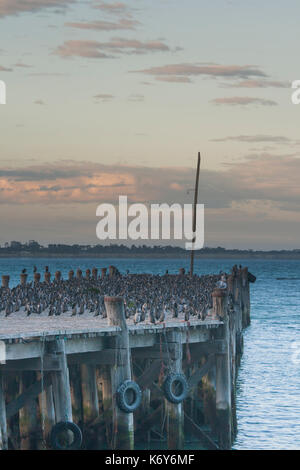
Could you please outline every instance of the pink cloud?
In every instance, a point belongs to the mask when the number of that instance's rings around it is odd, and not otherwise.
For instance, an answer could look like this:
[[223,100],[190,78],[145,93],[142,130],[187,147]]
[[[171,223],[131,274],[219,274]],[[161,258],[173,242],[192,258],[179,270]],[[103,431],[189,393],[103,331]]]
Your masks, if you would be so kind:
[[135,30],[137,25],[140,24],[138,21],[127,19],[120,19],[117,23],[108,21],[97,21],[81,23],[71,22],[65,23],[66,26],[75,28],[80,29],[93,30],[102,31],[125,30]]
[[31,12],[35,12],[43,9],[52,8],[66,8],[68,5],[76,2],[76,0],[1,0],[0,5],[0,17],[4,17],[10,15],[15,15],[21,13]]
[[123,14],[128,11],[129,11],[129,9],[125,3],[120,2],[108,3],[104,2],[100,2],[93,5],[94,8],[103,10],[104,11],[110,13],[119,14]]
[[183,63],[179,64],[172,64],[135,71],[137,73],[142,73],[157,76],[195,76],[200,75],[216,77],[225,77],[230,78],[234,77],[239,78],[247,78],[252,76],[261,77],[265,77],[266,74],[253,65],[243,65],[245,66],[233,65],[205,64],[203,65]]
[[266,106],[277,106],[275,105],[279,104],[272,100],[250,97],[228,97],[226,98],[217,98],[210,101],[214,103],[215,104],[220,105],[241,106],[245,106],[253,104],[255,105],[256,104]]
[[63,58],[72,57],[107,58],[112,57],[111,54],[144,54],[150,52],[158,52],[169,51],[170,49],[166,44],[158,40],[146,41],[145,42],[133,39],[113,38],[107,42],[102,42],[87,40],[70,40],[66,41],[53,52]]
[[[116,165],[105,165],[88,162],[78,162],[66,161],[57,163],[14,168],[4,167],[0,168],[0,204],[67,204],[65,205],[110,202],[116,202],[121,194],[128,195],[129,200],[137,202],[173,202],[188,203],[192,200],[187,190],[194,186],[195,169],[184,167],[152,167]],[[201,173],[201,200],[207,208],[216,209],[229,208],[236,204],[246,204],[250,203],[269,204],[281,210],[298,212],[300,196],[299,178],[300,168],[300,160],[297,155],[275,155],[263,153],[250,155],[242,161],[224,166],[221,170],[213,171],[204,168]]]
[[291,86],[289,82],[269,80],[257,80],[251,79],[253,80],[246,80],[235,83],[229,84],[225,84],[224,86],[232,88],[290,88],[290,85]]
[[7,68],[3,66],[0,65],[0,71],[3,72],[10,72],[14,69],[8,68]]

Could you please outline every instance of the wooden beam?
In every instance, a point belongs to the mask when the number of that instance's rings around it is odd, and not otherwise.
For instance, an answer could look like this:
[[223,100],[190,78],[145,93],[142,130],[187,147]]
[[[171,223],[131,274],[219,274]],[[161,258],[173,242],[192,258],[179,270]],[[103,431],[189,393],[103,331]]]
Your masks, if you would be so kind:
[[184,424],[187,431],[189,431],[201,439],[209,449],[215,450],[219,450],[219,448],[217,444],[211,439],[209,435],[198,426],[185,412],[185,420]]
[[137,378],[137,382],[141,388],[141,389],[145,389],[150,388],[151,385],[154,380],[158,377],[160,370],[161,365],[161,361],[159,360],[154,360],[148,368],[143,372],[141,376]]
[[201,356],[207,354],[211,354],[216,353],[221,354],[225,352],[225,342],[221,339],[217,339],[219,340],[214,340],[206,342],[200,343],[193,343],[189,345],[191,354],[197,356]]
[[13,401],[7,404],[6,410],[7,420],[13,416],[30,401],[35,398],[44,390],[51,385],[51,381],[50,374],[48,373],[44,375],[44,379],[38,381],[26,390]]
[[163,343],[162,345],[156,344],[152,347],[131,349],[132,355],[139,359],[158,359],[167,360],[169,359],[174,360],[178,360],[178,349],[176,344],[170,343]]
[[116,349],[106,349],[98,352],[89,352],[85,353],[68,355],[67,357],[68,365],[80,364],[101,365],[112,365],[110,366],[119,365],[124,365],[126,357],[126,349],[119,349],[116,354]]
[[45,354],[42,362],[41,358],[37,358],[18,360],[9,361],[4,364],[0,366],[0,370],[7,371],[39,371],[43,370],[45,371],[56,370],[60,370],[60,366],[59,361],[56,356],[49,354]]
[[139,434],[139,432],[145,433],[146,431],[151,430],[151,429],[154,425],[156,423],[160,422],[159,418],[162,414],[163,410],[163,404],[161,404],[148,416],[146,417],[144,421],[141,422],[139,427],[137,428],[136,433]]
[[200,368],[195,371],[191,376],[188,381],[189,387],[190,392],[192,390],[191,389],[197,385],[200,381],[208,372],[214,363],[215,361],[215,357],[212,353],[212,355],[210,355],[205,364]]

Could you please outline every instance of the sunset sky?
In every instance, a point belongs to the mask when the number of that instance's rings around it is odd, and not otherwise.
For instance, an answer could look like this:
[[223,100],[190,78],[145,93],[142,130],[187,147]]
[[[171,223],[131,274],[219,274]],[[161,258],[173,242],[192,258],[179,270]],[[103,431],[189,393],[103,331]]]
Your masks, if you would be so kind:
[[136,202],[192,202],[197,152],[201,150],[200,202],[205,204],[205,245],[239,248],[299,248],[300,218],[300,138],[299,133],[300,107],[291,103],[291,82],[300,78],[299,55],[299,1],[263,0],[132,0],[121,2],[93,0],[0,0],[0,78],[7,86],[7,105],[0,105],[0,245],[9,240],[92,244],[100,242],[96,237],[96,206],[102,202],[115,202],[121,194]]

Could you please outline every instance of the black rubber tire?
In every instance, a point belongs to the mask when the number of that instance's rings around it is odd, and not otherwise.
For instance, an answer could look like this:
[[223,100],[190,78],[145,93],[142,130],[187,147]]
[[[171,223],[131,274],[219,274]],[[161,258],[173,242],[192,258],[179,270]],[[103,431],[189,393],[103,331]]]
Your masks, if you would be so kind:
[[[82,433],[79,427],[75,423],[66,421],[67,422],[62,421],[54,425],[51,431],[50,438],[50,444],[52,449],[59,450],[77,450],[81,448],[82,442]],[[64,446],[61,445],[58,438],[61,432],[68,430],[72,432],[74,436],[74,440],[70,445]]]
[[[174,373],[170,373],[166,378],[163,384],[163,388],[164,394],[167,400],[172,403],[177,404],[181,403],[187,396],[188,394],[188,390],[189,388],[188,383],[184,374]],[[181,386],[181,392],[179,395],[175,395],[173,391],[173,388],[174,382],[179,382]]]
[[[139,386],[135,381],[127,380],[122,383],[119,386],[116,393],[116,398],[118,406],[121,410],[127,413],[131,413],[135,411],[141,404],[142,394],[141,390]],[[128,403],[126,394],[131,390],[133,392],[134,398],[132,403]]]

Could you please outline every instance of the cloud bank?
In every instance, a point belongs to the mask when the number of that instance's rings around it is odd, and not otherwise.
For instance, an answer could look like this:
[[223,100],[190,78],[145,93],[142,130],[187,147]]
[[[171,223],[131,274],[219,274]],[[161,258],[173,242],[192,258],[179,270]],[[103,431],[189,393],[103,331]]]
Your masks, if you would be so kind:
[[[0,204],[79,204],[109,202],[116,202],[119,195],[127,194],[132,201],[145,202],[190,202],[191,197],[187,190],[194,185],[195,170],[191,168],[164,167],[160,168],[133,166],[104,165],[90,162],[74,162],[70,161],[41,165],[34,165],[23,168],[1,168],[0,173]],[[211,208],[228,208],[235,204],[247,203],[251,201],[259,201],[263,204],[271,202],[283,210],[298,211],[300,196],[299,176],[300,172],[300,159],[292,155],[275,156],[268,153],[249,155],[244,161],[227,165],[221,171],[202,170],[200,188],[201,201]]]
[[117,38],[113,38],[107,42],[101,42],[89,40],[70,40],[66,41],[53,52],[63,58],[75,57],[98,58],[107,58],[112,57],[117,54],[145,54],[151,52],[161,52],[170,51],[170,48],[164,43],[158,40],[144,41],[133,39]]
[[237,96],[239,97],[232,97],[216,98],[210,101],[213,103],[217,105],[242,106],[253,105],[272,106],[276,106],[278,103],[272,100],[265,99],[252,97],[243,97]]
[[68,5],[76,3],[76,0],[0,0],[0,18],[2,17],[24,13],[31,12],[31,13],[50,8],[60,8],[65,9]]

